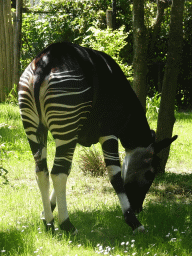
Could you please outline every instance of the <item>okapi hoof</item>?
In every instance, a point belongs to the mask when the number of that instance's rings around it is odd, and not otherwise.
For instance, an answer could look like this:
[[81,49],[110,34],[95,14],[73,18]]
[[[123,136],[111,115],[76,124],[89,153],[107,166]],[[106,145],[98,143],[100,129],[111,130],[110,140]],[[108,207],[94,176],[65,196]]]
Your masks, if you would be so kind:
[[125,221],[132,229],[134,231],[138,228],[142,226],[142,225],[137,218],[133,210],[131,208],[127,210],[124,214]]
[[46,231],[52,231],[52,235],[53,234],[55,230],[54,225],[54,219],[48,223],[47,224],[45,218],[42,218]]
[[70,221],[68,217],[60,226],[60,229],[68,233],[73,233],[71,234],[75,235],[79,232],[78,231]]
[[136,228],[133,232],[134,235],[140,233],[145,233],[146,231],[144,227],[144,226],[141,225],[140,227]]

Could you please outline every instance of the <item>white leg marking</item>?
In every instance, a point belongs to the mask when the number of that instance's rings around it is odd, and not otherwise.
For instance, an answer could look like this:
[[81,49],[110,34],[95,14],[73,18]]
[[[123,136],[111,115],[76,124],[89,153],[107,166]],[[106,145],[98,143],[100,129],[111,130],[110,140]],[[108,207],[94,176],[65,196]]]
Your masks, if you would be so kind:
[[124,181],[125,182],[128,169],[128,165],[131,154],[131,152],[126,152],[126,155],[123,161],[122,172],[122,178]]
[[145,229],[144,226],[141,225],[140,227],[136,228],[133,232],[133,234],[140,233],[145,233]]
[[61,173],[57,175],[53,174],[51,176],[53,181],[54,189],[56,194],[58,209],[59,220],[59,224],[61,224],[69,217],[68,215],[66,199],[66,189],[67,175],[63,173]]
[[[130,208],[130,204],[128,199],[126,195],[127,194],[121,193],[119,194],[117,194],[117,195],[119,199],[123,214],[124,214],[126,210]],[[121,172],[121,168],[118,166],[112,165],[107,167],[109,178],[111,180],[113,176],[120,172]]]
[[122,193],[121,194],[117,194],[117,195],[119,199],[123,214],[130,208],[130,204],[128,199],[126,195],[127,194]]
[[118,173],[121,172],[121,168],[119,166],[111,165],[109,166],[107,166],[107,168],[108,174],[110,181],[112,177]]
[[45,218],[46,222],[48,223],[53,220],[53,214],[52,214],[50,202],[49,197],[49,177],[47,172],[41,171],[36,173],[37,175],[37,181],[41,194],[43,203]]
[[50,199],[51,204],[56,205],[56,194],[54,189],[53,189],[51,194]]

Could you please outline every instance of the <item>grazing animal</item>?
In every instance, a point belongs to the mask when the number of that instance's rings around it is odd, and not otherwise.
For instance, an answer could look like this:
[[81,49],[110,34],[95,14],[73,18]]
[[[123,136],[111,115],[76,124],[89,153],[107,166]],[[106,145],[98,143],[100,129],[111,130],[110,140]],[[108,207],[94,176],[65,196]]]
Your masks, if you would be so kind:
[[[60,228],[65,231],[76,232],[75,228],[69,219],[66,200],[66,183],[70,170],[74,151],[77,143],[86,146],[99,142],[101,143],[105,161],[111,183],[119,199],[126,223],[135,231],[141,231],[145,229],[134,214],[141,211],[144,198],[154,179],[158,162],[156,154],[173,142],[177,138],[166,139],[158,143],[155,142],[154,133],[151,132],[142,107],[138,99],[120,68],[112,58],[105,53],[86,48],[67,42],[52,44],[40,53],[29,65],[21,76],[19,84],[19,107],[25,131],[35,160],[37,181],[41,193],[44,210],[44,221],[48,230],[50,226],[54,231],[53,211],[57,202]],[[47,135],[49,129],[55,141],[56,147],[55,159],[51,173],[54,189],[49,199],[49,174],[47,166]],[[118,138],[126,151],[122,172],[118,152]]]

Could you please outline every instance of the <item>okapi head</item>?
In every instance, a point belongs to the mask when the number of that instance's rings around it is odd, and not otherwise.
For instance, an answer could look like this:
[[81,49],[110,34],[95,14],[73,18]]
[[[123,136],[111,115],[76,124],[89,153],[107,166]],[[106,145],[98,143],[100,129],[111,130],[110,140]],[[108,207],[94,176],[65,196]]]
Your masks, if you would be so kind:
[[123,162],[122,175],[124,182],[124,188],[132,208],[134,212],[139,213],[142,209],[143,202],[148,191],[154,179],[157,172],[157,168],[160,162],[160,158],[157,155],[160,151],[169,146],[173,141],[177,139],[177,135],[169,139],[167,138],[159,142],[155,142],[151,144],[146,148],[139,147],[134,150],[130,153],[127,153]]

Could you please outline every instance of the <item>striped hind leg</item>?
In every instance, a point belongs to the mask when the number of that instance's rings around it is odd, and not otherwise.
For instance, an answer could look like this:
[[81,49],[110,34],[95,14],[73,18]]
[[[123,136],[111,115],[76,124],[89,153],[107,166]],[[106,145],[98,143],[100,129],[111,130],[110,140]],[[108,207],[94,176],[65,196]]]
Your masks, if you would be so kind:
[[67,144],[66,145],[66,141],[55,139],[56,145],[56,153],[53,168],[51,172],[51,176],[53,183],[54,188],[54,192],[52,194],[51,200],[51,204],[54,205],[56,198],[58,209],[58,216],[60,228],[65,231],[70,232],[76,233],[77,231],[71,222],[70,222],[68,213],[67,209],[66,194],[66,185],[68,176],[70,172],[73,154],[76,146],[76,139],[72,140],[73,141]]
[[[25,122],[24,121],[24,126],[28,139],[31,149],[33,155],[35,160],[35,164],[36,178],[38,186],[40,190],[44,209],[42,218],[46,227],[46,231],[50,229],[54,230],[52,207],[51,206],[49,196],[49,185],[50,187],[49,178],[49,174],[47,164],[47,133],[48,133],[47,129],[43,126],[42,125],[39,132],[37,127],[33,127],[34,132],[31,134],[27,131]],[[37,133],[40,132],[41,136],[37,139]]]
[[50,203],[49,194],[49,189],[50,185],[49,178],[49,174],[47,164],[47,148],[46,144],[47,140],[47,130],[43,125],[41,128],[41,134],[43,134],[43,137],[41,143],[32,141],[30,139],[29,141],[33,155],[35,160],[36,168],[36,178],[39,189],[40,190],[43,204],[43,209],[44,209],[42,218],[46,227],[46,230],[52,229],[53,232],[54,230],[54,226],[53,221],[54,223],[53,215],[53,211],[52,207]]

